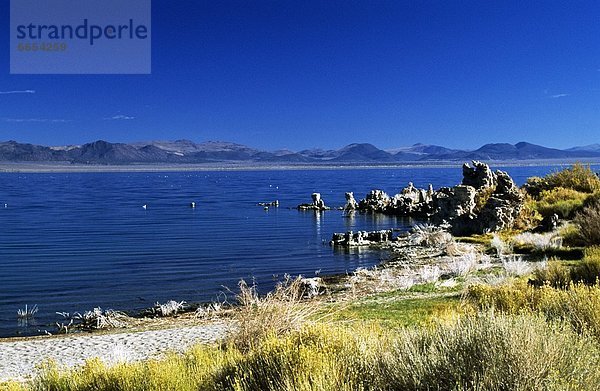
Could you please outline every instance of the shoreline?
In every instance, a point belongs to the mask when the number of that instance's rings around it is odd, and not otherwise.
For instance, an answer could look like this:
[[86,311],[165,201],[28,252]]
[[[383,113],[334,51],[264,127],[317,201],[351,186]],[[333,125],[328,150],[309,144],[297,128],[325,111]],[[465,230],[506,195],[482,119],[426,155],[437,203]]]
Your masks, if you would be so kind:
[[204,321],[198,320],[198,325],[175,325],[171,327],[157,330],[128,330],[116,332],[83,334],[69,334],[57,336],[45,336],[14,340],[0,340],[0,382],[7,381],[15,381],[22,382],[31,379],[37,372],[38,366],[50,359],[61,367],[74,367],[83,364],[86,360],[97,358],[109,365],[125,362],[140,361],[149,359],[158,358],[169,352],[181,352],[194,345],[200,343],[208,344],[217,342],[226,336],[231,326],[228,322],[222,320]]
[[[246,162],[222,162],[194,164],[139,164],[117,165],[84,165],[65,163],[28,162],[10,162],[0,163],[0,173],[109,173],[132,172],[198,172],[241,171],[316,170],[342,170],[365,169],[408,169],[431,168],[454,168],[463,166],[464,161],[433,161],[429,162],[368,163],[345,163],[331,164],[327,163],[305,164],[250,164]],[[590,159],[557,159],[485,161],[492,165],[503,167],[569,166],[575,163],[580,163],[594,165],[600,165],[600,158]]]

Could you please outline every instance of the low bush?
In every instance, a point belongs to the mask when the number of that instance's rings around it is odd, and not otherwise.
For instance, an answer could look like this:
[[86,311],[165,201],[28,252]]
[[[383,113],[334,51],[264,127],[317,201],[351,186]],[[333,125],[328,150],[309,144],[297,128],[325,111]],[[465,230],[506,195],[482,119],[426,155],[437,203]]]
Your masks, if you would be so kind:
[[562,226],[559,231],[559,235],[563,238],[563,244],[568,247],[582,247],[586,245],[582,238],[578,225],[571,223],[569,223]]
[[594,193],[600,191],[600,179],[589,165],[585,165],[577,163],[571,167],[563,170],[552,173],[542,178],[538,177],[533,177],[529,178],[523,187],[528,194],[536,199],[540,197],[543,192],[558,188],[562,188],[569,189],[588,194]]
[[561,249],[563,240],[562,237],[553,233],[538,233],[524,232],[513,237],[512,240],[513,247],[521,248],[525,247],[529,247],[532,251],[543,252],[551,250]]
[[476,193],[475,198],[475,212],[478,213],[483,209],[489,200],[496,189],[496,188],[497,187],[493,186],[481,190]]
[[469,286],[465,294],[466,303],[474,306],[476,310],[496,310],[503,313],[516,314],[525,309],[529,309],[533,310],[535,308],[534,304],[537,300],[535,299],[537,292],[523,281],[497,285],[477,284]]
[[394,343],[392,350],[380,359],[378,380],[384,381],[382,389],[391,390],[535,390],[592,388],[597,386],[598,374],[569,372],[590,364],[597,368],[598,347],[585,336],[579,336],[561,323],[546,323],[542,316],[523,315],[508,317],[485,314],[475,317],[466,317],[453,324],[428,331],[410,330],[402,334]]
[[543,216],[538,212],[537,208],[537,204],[535,200],[531,195],[526,193],[524,199],[524,203],[515,221],[514,228],[519,231],[523,231],[532,229],[538,226],[543,220]]

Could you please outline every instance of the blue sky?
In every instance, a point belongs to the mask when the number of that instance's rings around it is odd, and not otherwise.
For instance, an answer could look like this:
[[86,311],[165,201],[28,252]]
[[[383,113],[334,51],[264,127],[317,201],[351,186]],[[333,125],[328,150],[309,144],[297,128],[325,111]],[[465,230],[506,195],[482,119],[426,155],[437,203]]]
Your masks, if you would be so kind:
[[561,148],[600,142],[600,2],[594,1],[337,1],[333,0],[313,1],[229,1],[153,0],[152,5],[152,75],[9,75],[9,1],[0,0],[0,22],[5,33],[0,38],[0,139],[51,145],[76,144],[102,139],[118,142],[158,139],[225,140],[271,150],[285,148],[296,150],[313,147],[337,148],[353,142],[370,142],[383,149],[421,142],[459,148],[476,148],[485,143],[526,141]]

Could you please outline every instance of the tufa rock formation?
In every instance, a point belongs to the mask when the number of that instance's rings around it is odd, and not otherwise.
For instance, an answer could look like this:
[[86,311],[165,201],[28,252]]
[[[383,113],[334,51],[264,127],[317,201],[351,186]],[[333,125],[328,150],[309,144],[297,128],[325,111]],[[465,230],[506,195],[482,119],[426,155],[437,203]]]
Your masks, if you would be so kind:
[[467,163],[463,164],[463,176],[462,185],[471,186],[478,190],[480,189],[489,188],[496,186],[496,176],[491,170],[487,164],[477,161],[472,161],[473,167],[472,167]]
[[358,204],[358,210],[365,212],[374,212],[420,218],[431,218],[432,222],[439,224],[447,221],[451,226],[451,230],[454,235],[463,235],[480,234],[512,228],[521,212],[524,202],[524,196],[507,173],[502,171],[493,172],[487,164],[474,160],[471,165],[463,164],[463,179],[461,184],[453,187],[445,187],[435,192],[430,184],[428,190],[418,189],[411,183],[398,194],[391,197],[381,190],[373,190],[362,200]]
[[433,200],[434,192],[431,184],[428,190],[417,189],[411,182],[407,187],[393,197],[391,197],[381,190],[372,190],[366,197],[358,203],[358,210],[365,211],[376,212],[395,215],[418,217],[430,217],[433,213]]
[[308,204],[302,204],[297,206],[298,211],[299,210],[310,210],[321,211],[328,210],[331,208],[327,206],[326,206],[323,199],[321,198],[321,194],[319,193],[313,193],[311,197],[312,197],[312,203]]
[[343,209],[346,212],[350,212],[354,211],[358,208],[358,204],[355,199],[353,193],[354,192],[346,192],[345,195],[346,203]]

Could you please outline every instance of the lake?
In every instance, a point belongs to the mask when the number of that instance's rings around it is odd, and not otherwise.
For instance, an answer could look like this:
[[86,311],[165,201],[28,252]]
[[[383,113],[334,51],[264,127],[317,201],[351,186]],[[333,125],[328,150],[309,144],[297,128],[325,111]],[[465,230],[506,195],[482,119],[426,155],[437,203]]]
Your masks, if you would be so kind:
[[[97,307],[125,310],[138,310],[173,299],[200,302],[219,300],[228,289],[235,291],[239,280],[256,281],[260,289],[267,290],[285,274],[312,276],[316,274],[349,273],[359,267],[369,267],[378,263],[383,254],[363,250],[344,252],[333,250],[327,243],[334,232],[396,228],[408,228],[413,222],[405,219],[375,215],[356,215],[349,219],[336,209],[322,213],[300,212],[292,208],[301,203],[310,202],[311,193],[319,191],[328,206],[343,206],[345,191],[353,191],[358,201],[370,190],[378,187],[392,196],[412,181],[417,187],[426,187],[430,183],[436,188],[458,184],[462,177],[461,168],[400,168],[370,169],[124,173],[50,173],[38,174],[0,173],[0,337],[41,333],[61,317],[55,312],[81,312]],[[520,185],[531,175],[545,175],[557,167],[492,167],[507,170]],[[40,306],[35,320],[27,325],[18,324],[16,311],[27,304]],[[280,206],[266,211],[256,203],[279,200]]]

